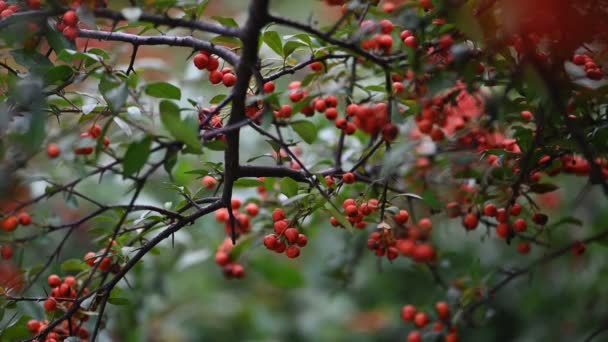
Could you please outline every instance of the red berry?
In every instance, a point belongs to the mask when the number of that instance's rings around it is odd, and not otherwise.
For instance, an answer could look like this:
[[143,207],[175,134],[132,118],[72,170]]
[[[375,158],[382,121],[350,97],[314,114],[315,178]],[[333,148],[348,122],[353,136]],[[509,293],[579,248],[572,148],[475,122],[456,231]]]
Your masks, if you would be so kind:
[[417,311],[414,305],[406,305],[402,307],[401,312],[401,318],[405,321],[413,321]]
[[226,73],[225,75],[224,73],[222,80],[223,84],[227,87],[233,87],[236,82],[236,77],[234,74],[230,73]]
[[484,215],[491,217],[492,217],[496,216],[497,212],[497,207],[493,204],[489,203],[491,204],[486,204],[483,209]]
[[273,93],[275,89],[275,85],[274,82],[270,81],[268,81],[263,85],[263,89],[264,93]]
[[31,216],[27,213],[23,212],[18,215],[18,218],[19,224],[26,226],[32,223],[32,221]]
[[530,244],[527,242],[521,242],[517,245],[517,249],[520,254],[528,254],[530,251]]
[[209,81],[213,84],[218,84],[222,82],[223,78],[224,75],[219,71],[218,70],[214,70],[210,72],[208,77]]
[[299,234],[297,239],[296,244],[301,247],[303,247],[307,245],[308,239],[307,241],[307,236],[303,234]]
[[399,133],[399,130],[397,126],[391,123],[387,123],[383,128],[382,132],[383,138],[386,141],[392,141],[396,139]]
[[285,220],[279,220],[281,221],[276,221],[274,224],[274,230],[276,234],[281,235],[285,232],[284,231],[288,228],[288,222]]
[[518,232],[525,232],[527,228],[527,224],[524,218],[517,218],[513,223],[513,228]]
[[280,208],[275,208],[272,213],[272,219],[275,221],[279,221],[285,219],[286,216],[284,210]]
[[50,312],[55,311],[57,307],[57,303],[55,299],[51,297],[47,298],[49,299],[46,299],[43,305],[45,311]]
[[249,203],[245,208],[245,209],[250,216],[253,217],[257,216],[259,212],[259,206],[255,203]]
[[514,216],[518,216],[521,212],[522,210],[522,206],[516,203],[512,205],[510,209],[510,214]]
[[40,321],[36,320],[30,320],[27,322],[27,326],[28,330],[30,330],[31,333],[37,333],[42,325],[42,324]]
[[418,327],[423,327],[429,323],[429,318],[427,314],[423,312],[417,312],[414,318],[414,324]]
[[0,248],[0,254],[3,259],[8,260],[12,258],[13,254],[13,248],[9,245],[2,245]]
[[532,219],[536,224],[540,225],[544,225],[546,224],[548,220],[548,216],[544,214],[540,213],[535,213],[532,217]]
[[218,265],[223,266],[227,265],[231,260],[230,259],[230,255],[226,252],[222,251],[218,251],[215,256],[215,261]]
[[355,176],[353,173],[349,172],[343,174],[342,179],[345,184],[353,184],[355,181]]
[[208,176],[204,176],[201,180],[202,185],[206,188],[208,189],[212,189],[217,185],[217,181],[214,177],[210,176],[206,175]]
[[442,302],[436,302],[435,308],[437,312],[439,319],[443,320],[447,320],[449,317],[449,306],[447,302],[440,301]]
[[525,121],[529,121],[532,120],[533,116],[533,114],[531,112],[526,110],[527,111],[522,111],[520,114],[521,118]]
[[409,333],[407,337],[407,342],[421,342],[422,340],[422,336],[420,332],[416,330],[414,330]]
[[17,228],[18,222],[18,221],[17,217],[13,216],[9,216],[5,218],[4,218],[1,225],[2,225],[2,229],[7,232],[9,232],[13,231]]
[[323,70],[323,64],[320,62],[317,61],[310,64],[310,67],[313,71],[318,72]]
[[406,223],[409,219],[409,212],[406,210],[400,210],[394,217],[396,222],[402,225]]
[[[338,118],[338,113],[337,109],[332,107],[325,110],[325,117],[329,120],[336,120],[337,116]],[[346,122],[345,123],[346,125]]]
[[238,198],[232,198],[231,201],[231,208],[234,210],[236,210],[240,208],[241,204],[241,200]]
[[205,69],[208,66],[209,58],[206,54],[200,53],[199,53],[194,56],[193,61],[194,64],[197,69],[201,70]]
[[403,41],[406,46],[413,48],[417,48],[418,44],[418,40],[413,36],[407,36]]
[[300,252],[300,248],[294,245],[290,245],[292,246],[288,246],[285,251],[286,255],[290,258],[296,258],[299,256]]
[[287,228],[283,233],[285,237],[290,244],[293,244],[297,241],[299,233],[297,229],[292,227],[293,228]]
[[496,229],[497,235],[501,237],[502,238],[507,238],[509,235],[511,230],[508,224],[506,223],[501,223],[497,225]]
[[78,18],[77,14],[74,10],[70,10],[66,12],[65,12],[62,19],[64,24],[65,24],[69,26],[75,26],[78,22]]
[[414,248],[413,255],[415,261],[421,263],[428,263],[434,261],[435,257],[435,251],[433,247],[431,245],[427,244],[419,244]]
[[264,237],[263,242],[265,247],[271,250],[274,250],[277,244],[278,240],[277,236],[274,234],[269,234]]
[[96,254],[93,252],[89,252],[87,253],[86,253],[83,259],[89,266],[94,266],[94,265],[96,261]]
[[48,158],[55,158],[59,156],[60,154],[60,149],[58,145],[54,143],[51,143],[47,145],[47,150],[46,150]]
[[463,222],[464,227],[468,230],[472,230],[476,229],[478,224],[479,220],[476,214],[472,213],[469,213],[464,217]]
[[428,218],[421,218],[418,223],[418,227],[424,231],[428,232],[432,230],[433,224],[432,226],[432,221]]
[[68,26],[64,28],[62,32],[65,37],[69,40],[74,41],[78,37],[79,31],[77,27],[72,26]]

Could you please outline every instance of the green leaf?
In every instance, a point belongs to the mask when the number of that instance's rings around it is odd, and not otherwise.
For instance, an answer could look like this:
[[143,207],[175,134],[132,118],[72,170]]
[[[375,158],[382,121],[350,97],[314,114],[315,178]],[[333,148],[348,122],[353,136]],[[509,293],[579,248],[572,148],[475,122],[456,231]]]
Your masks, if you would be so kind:
[[312,122],[305,120],[292,121],[291,126],[294,130],[306,143],[311,144],[316,140],[317,136],[317,128]]
[[172,169],[173,169],[177,162],[177,151],[168,148],[164,158],[165,162],[164,162],[163,166],[165,170],[169,175],[171,178],[172,173]]
[[294,180],[290,178],[286,177],[280,180],[280,188],[281,192],[290,197],[297,195],[297,194],[299,187],[298,183]]
[[295,288],[302,287],[305,282],[304,278],[298,270],[285,262],[279,261],[280,259],[270,256],[264,256],[251,260],[250,264],[253,270],[257,271],[259,273],[272,285],[283,288]]
[[160,113],[161,121],[165,127],[173,137],[182,142],[195,151],[199,153],[203,151],[201,145],[198,135],[198,120],[194,119],[195,120],[190,119],[182,120],[179,107],[174,103],[164,99],[160,104]]
[[232,27],[238,27],[238,24],[233,18],[229,17],[214,16],[210,18],[216,21],[225,26]]
[[557,185],[549,183],[535,183],[537,184],[532,184],[530,187],[530,192],[536,193],[539,194],[543,194],[555,191],[560,188]]
[[80,271],[88,269],[89,267],[85,262],[79,259],[69,259],[65,261],[61,264],[61,266],[62,270],[67,272],[74,271]]
[[118,297],[110,297],[108,300],[109,303],[115,305],[126,305],[130,304],[130,300],[126,298]]
[[282,43],[281,39],[279,35],[276,31],[266,31],[263,36],[263,40],[274,52],[283,57],[285,57]]
[[257,187],[262,185],[264,184],[260,180],[248,178],[239,178],[238,180],[234,182],[234,186],[237,187]]
[[210,104],[218,104],[225,99],[227,95],[225,94],[221,94],[214,96],[210,101],[209,100]]
[[158,98],[164,98],[168,99],[181,100],[181,89],[169,83],[165,82],[158,82],[156,83],[152,83],[147,85],[144,90],[146,94]]
[[105,77],[100,81],[99,88],[100,92],[106,101],[108,105],[112,112],[116,113],[120,111],[126,102],[128,95],[128,88],[126,83],[122,82],[120,83],[110,80],[109,77]]
[[124,174],[128,176],[138,172],[145,164],[148,159],[150,153],[150,149],[152,140],[150,136],[146,136],[145,138],[138,142],[134,142],[130,144],[124,156],[123,161],[123,170]]
[[302,47],[306,47],[307,45],[301,42],[297,41],[287,41],[283,47],[283,56],[287,57],[293,53],[297,48]]
[[46,74],[46,79],[45,79],[47,83],[52,84],[59,82],[63,82],[70,78],[73,74],[73,71],[71,67],[67,65],[60,65],[52,67]]
[[434,209],[439,210],[443,207],[441,203],[437,198],[433,191],[429,189],[426,189],[421,195],[422,198],[425,203],[430,207]]
[[18,319],[9,321],[7,326],[4,330],[0,332],[0,337],[2,341],[18,341],[33,337],[31,333],[27,327],[27,323],[32,317],[25,315]]
[[211,43],[218,44],[225,44],[237,46],[242,46],[242,42],[238,38],[227,36],[220,35],[215,37],[210,40]]
[[47,29],[45,31],[45,35],[49,44],[58,55],[65,49],[75,49],[75,43],[69,40],[60,32],[50,25],[47,25]]
[[53,65],[52,63],[46,56],[34,51],[30,51],[22,49],[9,51],[10,53],[18,64],[22,66],[35,73],[46,73]]
[[209,141],[204,144],[205,148],[207,148],[213,151],[225,151],[226,147],[226,143],[224,141],[220,140],[211,140],[213,141]]

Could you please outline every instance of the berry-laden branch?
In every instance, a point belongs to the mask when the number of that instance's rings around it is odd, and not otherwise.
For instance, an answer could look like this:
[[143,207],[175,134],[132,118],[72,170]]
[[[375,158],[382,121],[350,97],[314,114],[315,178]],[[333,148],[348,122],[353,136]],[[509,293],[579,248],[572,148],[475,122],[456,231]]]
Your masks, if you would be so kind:
[[571,253],[574,248],[576,248],[582,244],[587,245],[594,243],[598,243],[608,239],[608,230],[606,230],[582,240],[570,243],[547,254],[528,265],[527,267],[508,272],[507,276],[487,290],[487,295],[482,299],[472,303],[463,308],[463,316],[470,324],[474,324],[472,317],[477,309],[493,300],[498,292],[510,283],[516,279],[531,272],[537,268],[553,261],[566,254]]

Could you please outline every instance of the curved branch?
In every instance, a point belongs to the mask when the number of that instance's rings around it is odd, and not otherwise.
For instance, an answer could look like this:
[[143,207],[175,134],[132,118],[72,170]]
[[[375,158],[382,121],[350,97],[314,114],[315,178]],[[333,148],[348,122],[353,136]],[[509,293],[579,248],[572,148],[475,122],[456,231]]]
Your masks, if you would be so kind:
[[111,41],[120,41],[130,43],[136,45],[160,45],[177,46],[190,47],[197,50],[204,50],[215,54],[222,58],[232,65],[238,64],[240,58],[235,53],[228,49],[209,42],[197,39],[190,36],[141,36],[120,32],[112,32],[82,29],[79,32],[79,37]]

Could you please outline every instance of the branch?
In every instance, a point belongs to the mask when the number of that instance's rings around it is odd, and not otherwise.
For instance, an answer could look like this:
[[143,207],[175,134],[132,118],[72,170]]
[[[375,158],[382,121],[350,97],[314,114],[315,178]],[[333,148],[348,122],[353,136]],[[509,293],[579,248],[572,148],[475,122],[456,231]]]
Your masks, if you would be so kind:
[[471,304],[463,309],[464,313],[464,317],[470,318],[477,308],[484,304],[488,303],[494,296],[498,292],[512,281],[521,276],[530,273],[534,268],[548,263],[560,257],[561,256],[570,252],[572,247],[581,242],[584,244],[588,244],[600,241],[608,238],[608,230],[591,236],[590,237],[579,242],[570,243],[554,251],[531,263],[527,267],[510,273],[503,279],[492,287],[487,292],[487,296],[481,300]]
[[232,65],[238,64],[240,58],[235,53],[228,49],[209,42],[197,39],[190,36],[141,36],[120,32],[110,32],[93,30],[79,29],[79,37],[111,41],[120,41],[130,43],[134,45],[160,45],[177,46],[190,47],[197,50],[204,50],[215,54],[222,58]]
[[[178,27],[187,28],[200,31],[219,34],[225,36],[238,37],[240,32],[238,28],[226,26],[214,23],[202,22],[204,21],[178,19],[176,18],[171,18],[165,15],[156,15],[143,13],[145,14],[140,15],[137,21],[142,22],[148,22],[173,28]],[[114,21],[119,21],[126,20],[122,14],[123,13],[101,8],[93,10],[96,17],[111,19]]]
[[[251,0],[249,10],[249,16],[240,36],[243,46],[242,55],[237,66],[236,71],[237,80],[232,92],[232,105],[230,117],[227,126],[233,126],[246,119],[245,113],[246,109],[246,99],[250,80],[253,74],[258,58],[258,43],[261,30],[268,22],[268,12],[269,0]],[[229,208],[232,196],[232,192],[234,181],[238,180],[240,127],[226,132],[227,147],[224,156],[224,180],[225,184],[223,189],[222,200],[225,206]],[[232,236],[233,244],[236,239],[236,233],[234,227],[234,217],[230,214],[230,222],[232,229]],[[233,213],[229,209],[229,214]]]

